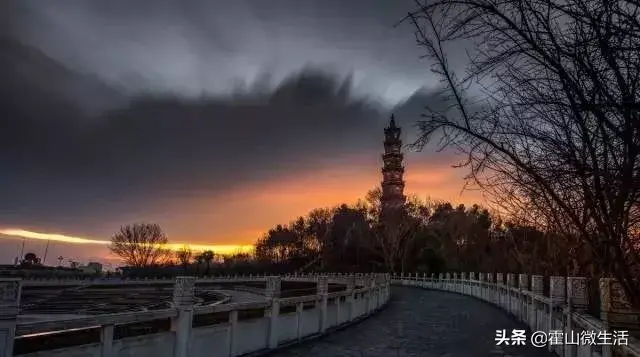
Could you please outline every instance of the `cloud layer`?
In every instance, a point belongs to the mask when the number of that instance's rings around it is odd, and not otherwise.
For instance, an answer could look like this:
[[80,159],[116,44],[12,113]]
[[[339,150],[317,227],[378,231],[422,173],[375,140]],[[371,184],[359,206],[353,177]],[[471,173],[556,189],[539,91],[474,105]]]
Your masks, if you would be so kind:
[[353,72],[358,91],[376,95],[385,100],[397,101],[409,95],[419,87],[432,84],[429,71],[419,59],[420,53],[409,28],[393,26],[416,4],[411,0],[355,0],[349,1],[279,0],[266,2],[237,0],[232,2],[196,0],[186,3],[174,0],[160,0],[89,2],[72,0],[57,4],[28,0],[13,2],[14,23],[24,41],[42,49],[52,57],[84,72],[96,73],[109,82],[118,84],[131,91],[145,91],[151,88],[158,91],[177,92],[183,95],[197,96],[203,93],[226,93],[238,84],[252,84],[263,72],[269,72],[278,82],[307,64],[329,66],[342,75]]
[[[268,5],[195,1],[187,9],[178,2],[67,2],[55,5],[28,1],[4,1],[0,13],[14,15],[0,27],[0,58],[0,118],[0,227],[105,239],[122,224],[137,221],[158,221],[176,241],[224,244],[250,243],[273,224],[282,223],[315,207],[352,202],[379,183],[383,130],[392,111],[405,130],[405,142],[414,138],[413,127],[423,105],[441,106],[441,99],[430,89],[418,89],[429,84],[409,32],[395,33],[391,26],[406,10],[396,2],[381,1],[378,8],[360,0],[341,6],[336,1],[312,2],[274,1]],[[407,154],[407,191],[447,199],[460,199],[461,173],[451,170],[451,154]],[[6,259],[13,256],[17,241],[0,241]],[[62,254],[66,248],[56,245],[52,254]],[[84,256],[105,256],[94,250]]]

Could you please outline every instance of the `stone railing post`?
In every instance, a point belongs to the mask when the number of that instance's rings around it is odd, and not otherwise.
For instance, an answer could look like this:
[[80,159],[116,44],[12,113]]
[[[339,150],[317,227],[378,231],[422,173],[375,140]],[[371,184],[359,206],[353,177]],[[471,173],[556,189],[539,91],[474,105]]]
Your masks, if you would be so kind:
[[174,357],[185,357],[189,356],[189,345],[192,326],[194,301],[195,277],[189,276],[180,276],[176,278],[173,293],[173,306],[178,310],[178,315],[171,322],[171,329],[175,334]]
[[299,301],[296,305],[297,325],[297,337],[298,341],[301,341],[304,336],[303,337],[303,332],[302,327],[303,329],[303,321],[304,303]]
[[497,304],[498,306],[503,307],[503,296],[502,287],[504,284],[504,278],[503,273],[496,273],[496,291],[497,299],[496,297]]
[[516,304],[514,304],[514,294],[513,290],[516,286],[516,282],[515,275],[514,273],[507,273],[506,278],[506,284],[508,288],[506,290],[506,299],[507,299],[506,303],[507,311],[511,313],[513,315],[517,317],[517,313],[515,309]]
[[378,290],[377,277],[375,273],[371,278],[370,285],[371,292],[370,297],[369,312],[376,310],[378,301]]
[[458,288],[459,283],[458,278],[458,273],[454,272],[455,273],[452,273],[450,285],[450,291],[456,292]]
[[637,334],[640,330],[640,311],[633,308],[620,282],[612,278],[602,278],[599,283],[601,306],[601,318],[605,323],[608,330],[613,331],[619,331],[626,330],[632,335]]
[[546,326],[541,326],[541,322],[538,321],[538,300],[535,299],[534,296],[543,296],[544,292],[544,277],[540,275],[532,275],[531,278],[531,284],[530,282],[532,296],[530,303],[530,309],[529,313],[530,317],[530,326],[532,330],[537,331],[543,330]]
[[[564,329],[564,335],[568,336],[573,333],[573,311],[582,312],[587,311],[588,305],[588,301],[587,278],[581,277],[567,277],[566,284],[566,290],[567,314]],[[574,356],[577,352],[576,345],[568,344],[564,344],[564,356]]]
[[528,300],[527,296],[522,292],[529,291],[530,287],[529,286],[529,275],[520,273],[518,277],[519,301],[518,308],[519,306],[519,312],[518,316],[521,321],[528,323],[529,318],[528,311]]
[[[368,276],[364,286],[368,288],[367,293],[366,291],[367,297],[367,314],[368,316],[371,312],[372,308],[374,305],[374,301],[376,294],[375,289],[376,283],[375,279],[376,278],[371,275],[369,276]],[[413,284],[415,287],[418,283],[419,282],[415,281],[414,280]],[[416,273],[416,278],[417,280],[418,273]]]
[[229,326],[229,338],[229,357],[235,357],[237,354],[236,349],[236,345],[238,329],[237,330],[238,322],[238,310],[233,310],[229,312],[228,320]]
[[543,296],[544,292],[544,277],[540,275],[532,275],[531,278],[531,292],[536,295],[541,296]]
[[553,303],[558,305],[566,303],[566,281],[565,277],[559,276],[550,276],[550,299]]
[[486,273],[486,279],[487,283],[486,290],[487,301],[488,301],[495,304],[496,294],[495,296],[496,291],[494,287],[495,276],[493,272],[489,273]]
[[382,305],[382,304],[384,297],[384,286],[385,278],[384,274],[379,273],[381,274],[376,274],[375,285],[376,283],[376,309],[379,309]]
[[352,274],[346,277],[346,291],[349,292],[346,299],[348,312],[347,311],[348,320],[351,321],[355,318],[355,295],[356,279],[355,275]]
[[100,357],[110,357],[114,356],[113,342],[114,334],[114,324],[110,324],[101,326],[100,333],[100,338],[101,350]]
[[319,325],[320,332],[325,332],[328,326],[327,314],[328,306],[328,276],[319,276],[317,279],[317,294],[319,298],[320,302]]
[[478,295],[476,273],[474,272],[470,272],[469,275],[469,281],[470,279],[469,288],[469,293],[474,296],[477,297]]
[[529,289],[529,278],[527,274],[519,274],[518,277],[518,288],[522,291],[528,291]]
[[583,312],[587,310],[589,301],[588,288],[588,279],[585,277],[567,277],[567,290],[566,294],[567,298],[567,304],[570,309],[570,311]]
[[[548,326],[547,331],[556,330],[564,330],[564,326],[560,326],[556,323],[556,319],[555,308],[566,303],[566,293],[567,289],[566,284],[566,278],[561,276],[550,276],[550,302],[548,320]],[[549,344],[549,350],[553,351],[556,349],[560,348],[560,346],[556,346]]]
[[19,311],[21,292],[21,283],[20,279],[1,278],[0,281],[0,357],[12,357],[17,321],[17,316]]
[[277,276],[271,276],[266,279],[265,297],[271,301],[271,307],[266,312],[266,316],[269,317],[269,327],[267,333],[267,338],[268,348],[271,349],[276,348],[278,344],[278,327],[279,311],[280,305],[279,301],[281,289],[281,277]]

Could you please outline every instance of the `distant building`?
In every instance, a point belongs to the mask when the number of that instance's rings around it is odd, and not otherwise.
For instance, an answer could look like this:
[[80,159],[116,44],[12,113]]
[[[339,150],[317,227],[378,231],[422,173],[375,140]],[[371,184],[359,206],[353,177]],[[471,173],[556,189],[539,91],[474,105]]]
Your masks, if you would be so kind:
[[390,219],[390,216],[397,216],[405,208],[406,199],[404,192],[405,183],[403,179],[404,169],[402,164],[403,160],[402,147],[402,142],[400,138],[401,129],[396,126],[393,114],[388,127],[384,129],[385,136],[384,147],[382,174],[383,174],[381,204],[381,215],[383,219]]
[[82,266],[78,268],[84,273],[97,274],[102,273],[103,269],[103,265],[101,263],[95,262],[89,262],[86,266]]

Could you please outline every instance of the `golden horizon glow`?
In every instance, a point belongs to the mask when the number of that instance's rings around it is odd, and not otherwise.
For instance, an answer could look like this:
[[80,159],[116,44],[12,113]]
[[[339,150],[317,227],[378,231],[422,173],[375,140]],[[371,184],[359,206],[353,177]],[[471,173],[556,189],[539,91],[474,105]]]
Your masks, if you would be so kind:
[[[109,245],[110,241],[96,239],[83,237],[77,237],[60,234],[54,234],[35,232],[17,228],[15,229],[0,229],[0,235],[7,236],[18,237],[28,239],[52,241],[74,244],[86,244]],[[186,247],[194,251],[200,251],[211,250],[215,253],[225,255],[239,253],[250,253],[254,250],[254,245],[217,245],[182,243],[169,243],[164,247],[173,251],[178,251]]]
[[[223,192],[199,192],[164,198],[161,204],[150,202],[147,210],[115,218],[107,214],[101,225],[79,226],[71,229],[86,230],[96,237],[108,237],[112,228],[119,226],[121,222],[159,222],[172,241],[167,247],[175,252],[186,245],[193,251],[213,250],[217,254],[227,255],[240,252],[252,252],[256,241],[271,228],[278,224],[286,224],[297,217],[306,214],[314,208],[333,207],[342,203],[352,204],[365,197],[367,191],[380,185],[381,177],[379,160],[368,153],[337,158],[331,166],[319,166],[312,170],[294,171],[284,176],[274,177],[245,184]],[[486,203],[479,191],[462,191],[464,171],[450,167],[450,158],[425,160],[416,155],[406,155],[405,166],[409,167],[405,175],[405,194],[436,200],[448,201],[455,205],[462,203],[466,205]],[[0,243],[4,236],[20,237],[41,242],[49,240],[69,244],[81,251],[78,255],[83,256],[94,254],[109,255],[109,259],[116,258],[107,252],[108,240],[62,234],[44,233],[47,229],[36,222],[29,226],[31,230],[15,228],[10,222],[3,222],[0,232]],[[208,244],[213,241],[220,244]],[[62,255],[69,254],[61,250]]]

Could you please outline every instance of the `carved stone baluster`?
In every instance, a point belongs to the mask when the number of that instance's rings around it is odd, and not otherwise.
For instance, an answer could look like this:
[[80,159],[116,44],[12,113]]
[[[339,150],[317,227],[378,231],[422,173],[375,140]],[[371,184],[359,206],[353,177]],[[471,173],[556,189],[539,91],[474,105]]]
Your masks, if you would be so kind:
[[[549,318],[548,327],[548,331],[557,330],[563,330],[562,315],[555,314],[555,310],[566,303],[566,278],[561,276],[550,276],[550,302],[548,320]],[[549,350],[552,351],[556,350],[556,353],[560,354],[560,346],[549,345]],[[558,321],[560,318],[560,324]]]
[[542,326],[542,319],[538,319],[538,310],[542,309],[544,313],[544,308],[535,297],[542,297],[544,293],[544,277],[540,275],[532,275],[531,278],[531,293],[532,293],[530,309],[531,309],[530,314],[531,325],[532,330],[536,331],[540,331],[546,328],[546,326]]
[[174,349],[174,357],[185,357],[189,356],[190,337],[192,328],[195,285],[195,277],[189,276],[180,276],[176,278],[173,293],[173,305],[178,311],[178,315],[171,321],[171,329],[176,335]]
[[[601,318],[605,323],[608,332],[628,330],[631,335],[640,333],[640,311],[633,308],[621,284],[616,279],[610,278],[602,278],[599,283],[601,306]],[[603,346],[602,357],[610,357],[613,353],[611,346]]]
[[0,281],[0,357],[13,357],[13,349],[17,320],[17,316],[19,312],[21,289],[21,281],[18,279],[1,278]]
[[266,283],[265,294],[266,298],[271,301],[271,307],[265,311],[265,315],[269,318],[269,327],[267,333],[267,337],[268,347],[271,349],[276,348],[278,344],[279,327],[278,325],[280,305],[279,301],[281,290],[281,277],[277,276],[267,277]]
[[527,314],[528,310],[528,301],[526,293],[529,291],[529,278],[527,274],[518,274],[518,286],[519,292],[518,302],[519,312],[518,316],[521,321],[528,322],[529,315]]

